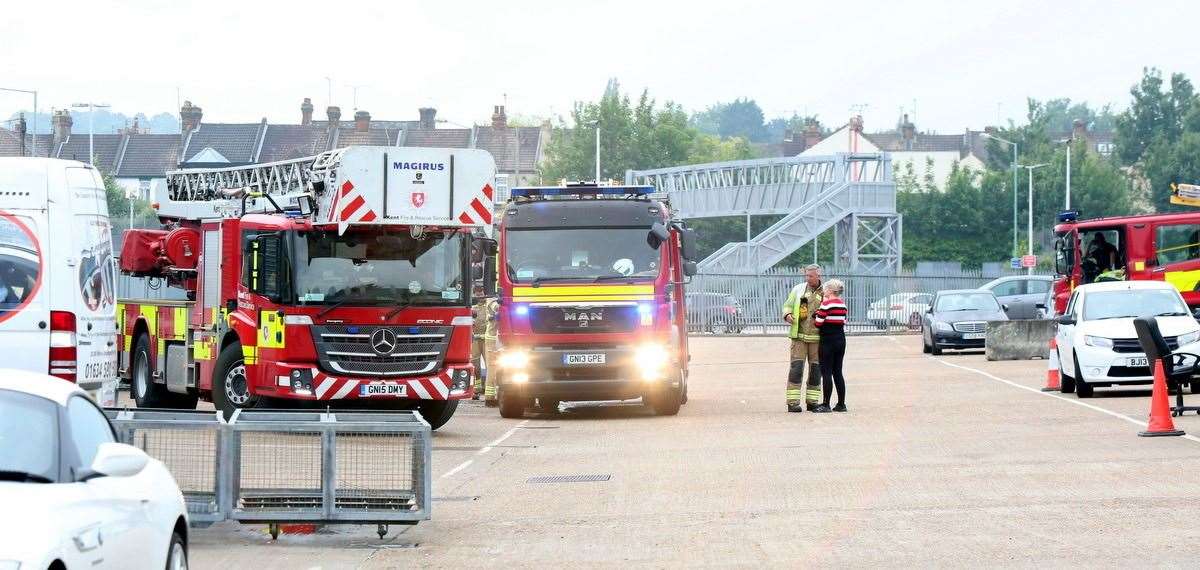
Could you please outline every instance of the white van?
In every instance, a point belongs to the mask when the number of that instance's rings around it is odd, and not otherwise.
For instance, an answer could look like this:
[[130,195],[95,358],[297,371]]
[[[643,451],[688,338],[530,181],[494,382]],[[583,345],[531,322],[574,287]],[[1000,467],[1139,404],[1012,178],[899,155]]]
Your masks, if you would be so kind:
[[113,248],[104,187],[99,173],[91,166],[75,161],[40,158],[0,158],[0,366],[46,373],[75,382],[103,405],[115,405],[117,346]]

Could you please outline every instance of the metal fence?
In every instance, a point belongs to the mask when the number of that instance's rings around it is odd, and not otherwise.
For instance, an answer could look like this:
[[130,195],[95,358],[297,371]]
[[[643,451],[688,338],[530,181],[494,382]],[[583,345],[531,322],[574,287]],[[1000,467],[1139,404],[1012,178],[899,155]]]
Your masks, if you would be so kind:
[[[842,298],[847,302],[849,318],[846,330],[848,334],[867,334],[919,332],[922,313],[926,311],[933,294],[940,290],[977,288],[997,277],[1022,273],[991,268],[987,271],[957,268],[952,264],[902,270],[895,274],[867,274],[835,267],[823,269],[823,280],[840,279],[847,286]],[[782,321],[782,307],[792,287],[805,281],[803,268],[776,268],[759,275],[707,274],[695,276],[687,287],[689,333],[787,334],[787,324]]]
[[121,441],[138,447],[165,464],[183,492],[192,523],[206,524],[223,520],[268,523],[275,535],[281,522],[379,524],[381,537],[388,524],[413,524],[430,518],[431,490],[431,429],[417,412],[330,412],[279,410],[239,411],[226,423],[217,412],[106,408]]

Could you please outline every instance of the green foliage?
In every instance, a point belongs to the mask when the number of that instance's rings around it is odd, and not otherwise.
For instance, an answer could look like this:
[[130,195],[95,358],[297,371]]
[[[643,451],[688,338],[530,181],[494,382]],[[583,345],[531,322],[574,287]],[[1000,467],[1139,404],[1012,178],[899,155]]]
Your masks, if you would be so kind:
[[1117,118],[1116,133],[1117,156],[1124,165],[1131,165],[1143,159],[1147,150],[1157,142],[1174,143],[1182,136],[1184,118],[1195,105],[1197,98],[1191,82],[1182,74],[1176,73],[1170,77],[1170,89],[1164,92],[1162,73],[1154,68],[1146,68],[1140,83],[1129,90],[1134,100],[1129,108]]
[[765,116],[762,110],[754,100],[741,98],[729,103],[720,103],[710,106],[707,110],[693,115],[691,124],[702,132],[724,138],[729,137],[741,137],[753,142],[764,142],[768,139],[764,123]]
[[1069,98],[1057,98],[1041,103],[1031,99],[1030,104],[1038,107],[1048,132],[1057,133],[1068,133],[1072,131],[1074,120],[1082,120],[1090,130],[1099,131],[1111,131],[1115,126],[1117,117],[1112,111],[1110,105],[1106,105],[1097,110],[1092,109],[1086,102],[1072,103]]
[[128,218],[132,204],[134,216],[140,218],[152,218],[157,215],[148,201],[137,199],[131,200],[127,198],[124,188],[118,184],[110,173],[102,173],[102,178],[105,189],[109,217],[123,219]]

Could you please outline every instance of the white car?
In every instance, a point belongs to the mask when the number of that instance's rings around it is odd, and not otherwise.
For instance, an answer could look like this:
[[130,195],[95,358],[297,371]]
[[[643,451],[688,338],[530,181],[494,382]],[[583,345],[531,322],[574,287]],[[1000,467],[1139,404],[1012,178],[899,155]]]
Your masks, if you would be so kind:
[[908,292],[910,293],[896,293],[871,303],[868,308],[867,315],[867,320],[878,328],[887,328],[891,326],[906,326],[915,330],[920,328],[922,315],[928,311],[933,298],[933,294]]
[[104,414],[84,391],[72,383],[43,374],[0,368],[0,506],[0,569],[93,568],[186,568],[188,522],[184,498],[167,468],[137,448],[116,442],[115,432]]
[[1061,391],[1065,393],[1075,392],[1079,398],[1091,397],[1095,387],[1122,385],[1150,384],[1153,380],[1152,371],[1135,333],[1133,321],[1137,316],[1157,317],[1159,328],[1172,350],[1182,346],[1182,351],[1196,353],[1200,345],[1187,347],[1200,341],[1200,326],[1189,310],[1178,290],[1169,284],[1157,281],[1124,281],[1087,284],[1075,289],[1059,322],[1056,338],[1060,363]]

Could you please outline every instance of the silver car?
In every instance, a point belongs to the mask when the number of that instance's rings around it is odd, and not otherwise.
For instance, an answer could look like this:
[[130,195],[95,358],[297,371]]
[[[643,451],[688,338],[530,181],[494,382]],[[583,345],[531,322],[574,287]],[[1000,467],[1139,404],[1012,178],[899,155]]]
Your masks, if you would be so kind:
[[1053,277],[1032,275],[1002,276],[980,287],[980,289],[991,291],[1002,306],[1009,319],[1039,319],[1038,305],[1044,303],[1047,293],[1052,287]]

